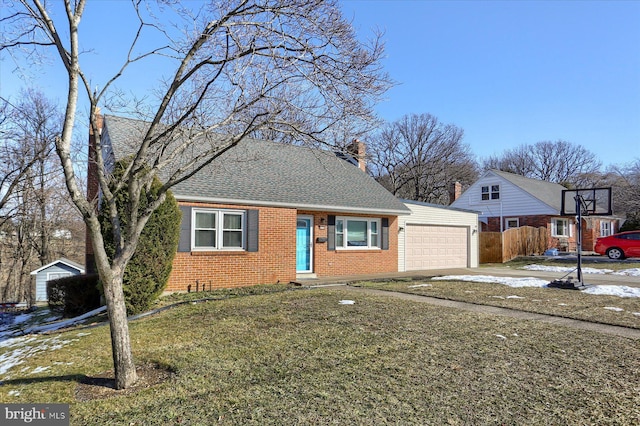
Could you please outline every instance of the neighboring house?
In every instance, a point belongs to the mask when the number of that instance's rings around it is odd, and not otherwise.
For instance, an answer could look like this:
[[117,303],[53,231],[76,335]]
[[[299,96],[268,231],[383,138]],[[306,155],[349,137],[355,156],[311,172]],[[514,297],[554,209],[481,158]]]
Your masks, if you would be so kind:
[[53,280],[69,276],[82,274],[85,272],[85,268],[81,265],[67,259],[61,258],[31,272],[30,275],[35,276],[35,282],[36,293],[35,302],[44,302],[48,300],[47,293],[47,282]]
[[[167,291],[183,291],[199,287],[233,287],[266,283],[289,282],[305,278],[391,272],[398,271],[398,215],[410,213],[405,205],[364,172],[364,162],[356,160],[364,158],[364,144],[354,143],[354,157],[317,149],[251,139],[247,139],[187,180],[173,187],[172,191],[183,213],[179,246],[168,285]],[[147,124],[140,121],[105,115],[101,136],[105,154],[118,161],[127,154],[127,143],[140,138]],[[89,179],[90,197],[95,193],[97,185]],[[91,253],[88,249],[87,266],[91,261]]]
[[399,271],[423,270],[449,268],[474,268],[479,266],[478,239],[478,212],[454,208],[446,206],[403,200],[405,205],[411,210],[410,214],[399,216],[399,234],[398,238],[399,250]]
[[[522,226],[547,227],[549,234],[549,248],[556,248],[561,251],[575,252],[577,248],[576,216],[561,216],[562,191],[566,188],[558,184],[526,177],[497,170],[490,170],[483,175],[463,193],[452,202],[451,207],[478,210],[482,231],[501,232],[509,228]],[[609,235],[618,231],[619,220],[611,216],[587,216],[583,218],[582,228],[583,234],[582,247],[583,251],[593,251],[597,237]]]

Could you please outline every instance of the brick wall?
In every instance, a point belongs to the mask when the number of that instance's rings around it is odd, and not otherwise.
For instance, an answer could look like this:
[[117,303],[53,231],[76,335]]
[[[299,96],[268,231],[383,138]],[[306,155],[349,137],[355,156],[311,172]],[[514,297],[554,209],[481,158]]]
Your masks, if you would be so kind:
[[[192,291],[203,288],[225,288],[274,283],[287,283],[296,280],[296,220],[298,214],[313,216],[313,269],[317,276],[338,276],[385,272],[394,272],[398,270],[397,232],[397,217],[389,217],[389,250],[327,250],[327,242],[317,242],[317,238],[327,238],[328,215],[349,216],[338,212],[332,213],[305,211],[298,211],[294,209],[195,203],[180,203],[181,205],[208,208],[259,209],[259,252],[234,251],[206,252],[178,252],[173,263],[173,268],[166,291],[187,291],[189,285]],[[360,215],[352,215],[359,217],[368,217]]]
[[314,241],[313,259],[314,271],[317,276],[340,276],[377,273],[398,271],[398,239],[397,217],[393,216],[388,217],[389,221],[389,250],[328,250],[327,243],[316,243],[317,238],[327,238],[328,224],[328,215],[382,218],[381,216],[351,215],[338,212],[321,212],[299,211],[298,214],[310,215],[314,217]]
[[166,291],[186,291],[189,285],[194,292],[197,282],[199,287],[203,285],[207,288],[228,288],[259,284],[288,283],[296,279],[296,209],[291,209],[230,205],[191,203],[179,203],[183,205],[208,208],[245,209],[259,209],[259,248],[258,252],[234,251],[185,252],[177,252]]

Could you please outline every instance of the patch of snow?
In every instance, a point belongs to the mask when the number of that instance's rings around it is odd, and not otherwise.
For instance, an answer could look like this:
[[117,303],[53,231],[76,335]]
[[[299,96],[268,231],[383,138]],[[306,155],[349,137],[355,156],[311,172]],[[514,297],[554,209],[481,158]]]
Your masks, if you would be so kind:
[[636,276],[640,276],[640,268],[629,268],[631,269],[620,270],[612,273],[612,275],[617,275]]
[[499,334],[495,334],[495,336],[499,338],[504,339],[506,340],[507,338],[506,336]]
[[8,392],[8,396],[19,396],[20,394],[20,392],[16,390],[12,390]]
[[351,300],[341,300],[340,299],[339,304],[344,305],[350,305],[355,304],[355,301]]
[[36,374],[47,371],[48,370],[52,367],[48,366],[45,366],[47,367],[37,367],[33,369],[30,374]]
[[589,287],[582,291],[584,293],[598,295],[609,295],[623,297],[640,297],[640,288],[631,287],[627,286],[599,285],[595,285]]
[[525,299],[525,297],[523,297],[515,295],[511,295],[506,297],[508,299]]
[[432,287],[432,284],[422,283],[423,284],[419,284],[408,286],[408,288],[412,288],[425,287]]
[[448,276],[435,277],[431,280],[446,280],[469,281],[473,282],[496,283],[506,285],[513,287],[546,287],[549,281],[531,277],[520,278],[487,276],[483,275],[450,275]]
[[633,312],[632,314],[636,316],[640,316],[640,312]]
[[[547,287],[549,281],[530,277],[524,278],[504,277],[500,277],[480,275],[448,275],[450,276],[433,277],[432,280],[441,280],[464,281],[486,283],[492,283],[501,284],[516,288],[523,287]],[[593,285],[581,291],[587,294],[606,295],[610,295],[622,297],[640,297],[640,288],[626,286],[604,285]]]
[[558,306],[569,306],[565,303],[559,303]]
[[624,309],[616,307],[604,307],[604,309],[618,312],[624,311]]
[[[567,267],[551,266],[531,264],[522,267],[521,269],[533,271],[546,271],[564,273],[568,273],[572,272],[577,269],[574,267]],[[596,268],[582,267],[581,269],[583,273],[590,274],[604,274],[611,273],[614,271],[610,269],[600,269]]]
[[2,343],[5,348],[11,348],[0,355],[0,375],[4,375],[12,368],[25,362],[25,360],[41,352],[56,350],[61,348],[78,339],[68,340],[63,340],[58,336],[47,338],[39,339],[32,336],[26,336],[24,337],[10,339]]
[[86,319],[106,311],[106,306],[103,306],[76,317],[69,319],[46,324],[28,328],[23,332],[26,334],[40,333],[49,331],[53,331],[68,327],[76,324]]

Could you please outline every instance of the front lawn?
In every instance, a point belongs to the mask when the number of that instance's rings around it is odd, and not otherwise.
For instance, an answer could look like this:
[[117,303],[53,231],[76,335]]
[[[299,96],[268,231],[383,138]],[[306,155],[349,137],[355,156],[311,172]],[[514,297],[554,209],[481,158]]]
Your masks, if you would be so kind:
[[[137,363],[158,365],[172,375],[167,381],[132,392],[99,399],[78,398],[79,383],[99,376],[111,366],[109,334],[107,326],[72,331],[22,340],[22,363],[1,372],[0,402],[54,402],[71,404],[71,425],[176,425],[398,424],[441,425],[512,424],[516,425],[567,424],[631,425],[640,423],[640,341],[565,328],[543,323],[461,311],[387,297],[359,294],[334,288],[277,292],[198,303],[189,303],[131,322],[130,330]],[[0,346],[0,358],[6,359],[18,346]],[[353,300],[354,304],[340,304],[345,299]]]
[[618,325],[640,329],[640,299],[636,297],[624,297],[586,294],[580,291],[538,287],[522,287],[516,288],[500,284],[468,282],[464,281],[445,281],[426,279],[408,279],[370,282],[360,282],[353,285],[364,287],[415,294],[445,299],[514,309],[530,312],[552,315],[613,325]]

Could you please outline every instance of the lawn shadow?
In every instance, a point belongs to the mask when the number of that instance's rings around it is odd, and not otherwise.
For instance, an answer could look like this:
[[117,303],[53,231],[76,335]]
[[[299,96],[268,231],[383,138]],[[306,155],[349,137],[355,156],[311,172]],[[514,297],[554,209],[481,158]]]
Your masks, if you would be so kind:
[[128,395],[154,386],[165,382],[173,378],[176,373],[167,367],[154,363],[145,363],[136,366],[136,372],[138,376],[137,382],[132,386],[126,389],[120,390],[116,390],[114,370],[110,370],[91,376],[80,374],[14,379],[7,380],[0,382],[3,385],[12,385],[16,386],[25,385],[40,384],[48,382],[76,382],[75,393],[76,400],[82,402],[124,395]]

